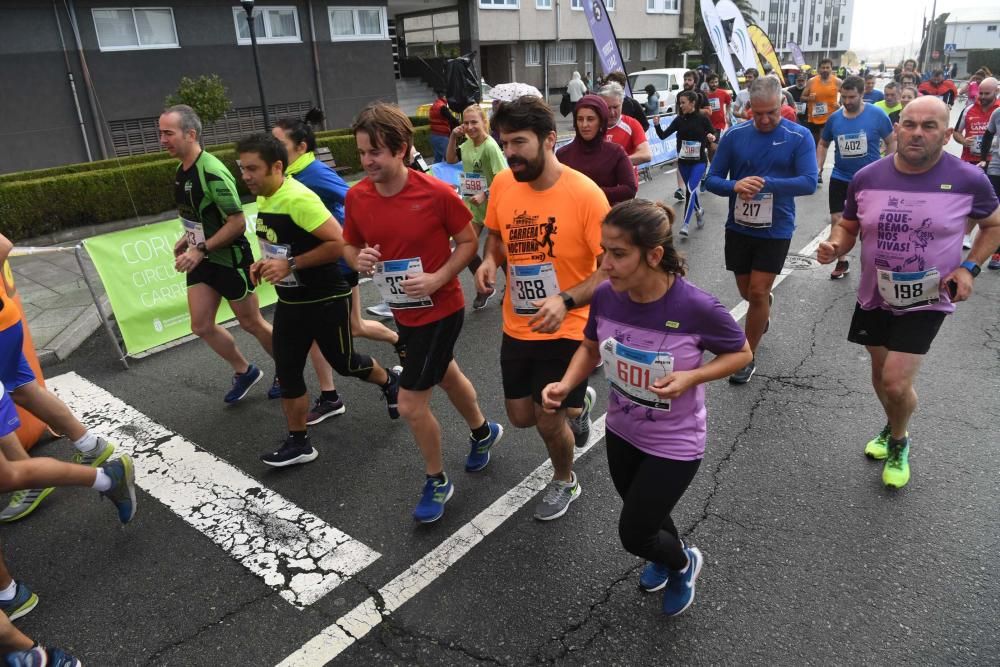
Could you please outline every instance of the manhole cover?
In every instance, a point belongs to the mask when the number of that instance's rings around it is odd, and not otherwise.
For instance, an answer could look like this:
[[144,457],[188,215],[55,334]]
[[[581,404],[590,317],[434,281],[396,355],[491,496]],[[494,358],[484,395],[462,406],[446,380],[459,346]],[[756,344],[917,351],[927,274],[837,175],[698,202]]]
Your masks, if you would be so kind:
[[784,265],[785,268],[791,270],[805,270],[814,268],[819,266],[819,262],[815,258],[797,254],[789,254],[786,258]]

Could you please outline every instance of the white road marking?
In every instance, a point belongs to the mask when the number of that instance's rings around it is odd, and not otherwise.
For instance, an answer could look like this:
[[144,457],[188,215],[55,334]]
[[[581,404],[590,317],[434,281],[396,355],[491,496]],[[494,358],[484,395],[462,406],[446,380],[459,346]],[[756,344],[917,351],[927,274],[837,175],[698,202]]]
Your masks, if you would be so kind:
[[[375,597],[370,597],[326,628],[281,662],[277,667],[313,667],[327,664],[381,623],[383,619],[404,604],[436,579],[505,521],[522,508],[551,479],[552,467],[550,461],[545,461],[516,486],[449,537],[437,547],[379,590],[379,595],[385,605],[380,609]],[[576,449],[574,460],[590,451],[604,436],[606,414],[594,421],[587,447]],[[829,234],[830,226],[828,225],[798,253],[809,256]],[[729,312],[737,321],[746,315],[748,302],[742,301]],[[774,285],[780,284],[791,271],[785,271],[776,278]]]
[[380,554],[267,488],[238,469],[165,428],[95,384],[72,372],[46,380],[47,386],[58,395],[81,420],[116,443],[116,451],[134,456],[137,485],[169,508],[272,587],[279,590],[281,597],[299,608],[313,603],[379,558]]

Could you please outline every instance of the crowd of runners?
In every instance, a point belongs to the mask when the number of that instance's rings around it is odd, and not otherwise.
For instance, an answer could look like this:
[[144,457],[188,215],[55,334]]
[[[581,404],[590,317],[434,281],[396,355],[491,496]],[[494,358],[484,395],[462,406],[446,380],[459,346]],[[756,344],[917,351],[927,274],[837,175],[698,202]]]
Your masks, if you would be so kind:
[[[179,163],[173,190],[184,229],[175,247],[175,269],[186,274],[192,329],[235,373],[224,403],[238,404],[266,374],[214,320],[223,298],[275,366],[267,396],[281,401],[288,437],[259,458],[269,467],[305,464],[319,457],[308,427],[345,412],[333,373],[374,385],[390,418],[406,421],[424,466],[413,519],[435,523],[456,491],[455,478],[444,468],[440,422],[430,403],[439,386],[469,428],[467,473],[485,470],[505,432],[500,415],[486,412],[454,354],[467,308],[458,275],[466,268],[474,274],[473,309],[481,311],[502,288],[503,337],[498,353],[507,427],[536,430],[552,464],[554,474],[534,506],[534,518],[548,522],[564,515],[583,490],[573,466],[574,448],[591,445],[592,373],[602,367],[608,389],[606,444],[611,478],[623,501],[618,531],[624,548],[647,561],[638,583],[645,591],[663,590],[663,612],[675,616],[691,605],[703,559],[699,549],[683,541],[670,515],[696,474],[706,446],[705,383],[727,377],[735,386],[750,382],[760,361],[755,353],[770,324],[773,283],[783,267],[796,224],[796,198],[817,192],[831,145],[835,162],[827,180],[831,231],[816,253],[820,262],[835,264],[831,279],[847,275],[852,247],[861,238],[858,297],[847,339],[867,348],[878,412],[876,435],[858,449],[881,461],[884,485],[900,489],[910,480],[908,424],[916,408],[915,376],[944,318],[969,297],[984,262],[1000,269],[1000,156],[995,144],[1000,118],[996,79],[984,77],[954,128],[948,115],[956,97],[938,74],[911,90],[909,68],[879,92],[870,78],[833,76],[833,62],[823,60],[816,76],[783,89],[776,77],[750,71],[736,99],[718,87],[718,76],[687,73],[672,122],[652,121],[660,137],[676,136],[679,161],[677,199],[685,201],[683,216],[664,204],[638,199],[637,167],[650,159],[650,147],[640,123],[626,114],[623,76],[575,102],[573,140],[557,152],[556,118],[545,100],[531,96],[500,104],[489,118],[477,103],[464,110],[448,141],[444,159],[463,165],[459,192],[429,173],[414,147],[411,121],[397,106],[376,102],[359,111],[352,128],[365,176],[352,186],[316,158],[315,111],[303,119],[283,119],[268,133],[248,135],[237,144],[241,179],[257,199],[256,235],[261,258],[254,260],[234,175],[201,145],[201,121],[189,106],[170,106],[159,118],[161,144]],[[21,351],[23,332],[18,307],[0,289],[0,488],[15,492],[0,521],[23,520],[57,486],[90,486],[114,502],[121,523],[129,523],[136,509],[133,461],[76,419],[61,401],[38,384]],[[742,328],[717,299],[690,282],[674,238],[689,237],[692,216],[702,229],[704,191],[728,198],[724,260],[749,308]],[[56,649],[43,649],[8,623],[32,610],[39,600],[25,583],[10,576],[0,558],[0,642],[11,664],[79,664]],[[14,403],[35,414],[78,449],[74,464],[28,455],[16,438]],[[395,329],[360,317],[360,278],[370,278],[394,318]],[[276,287],[278,298],[271,323],[263,317],[253,288],[264,281]],[[355,350],[354,335],[387,343],[380,360]],[[319,378],[320,394],[309,400],[304,376],[308,359]],[[963,145],[961,158],[944,152],[951,140]],[[0,236],[0,262],[12,247]]]

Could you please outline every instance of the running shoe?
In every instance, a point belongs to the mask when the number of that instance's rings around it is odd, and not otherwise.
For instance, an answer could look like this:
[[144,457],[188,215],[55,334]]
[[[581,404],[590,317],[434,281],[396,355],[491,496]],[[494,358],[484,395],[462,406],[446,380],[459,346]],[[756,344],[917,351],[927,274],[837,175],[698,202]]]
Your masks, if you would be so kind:
[[100,494],[112,501],[117,509],[119,518],[122,524],[128,524],[135,515],[137,502],[136,500],[134,466],[132,458],[126,454],[101,466],[104,471],[112,480],[112,488]]
[[272,384],[268,391],[267,398],[270,400],[280,399],[282,397],[280,383],[276,375]]
[[74,463],[94,467],[98,467],[106,462],[115,450],[115,444],[102,437],[98,436],[95,448],[86,453],[78,451],[74,454],[72,459]]
[[653,592],[658,591],[664,588],[668,581],[670,570],[666,565],[653,562],[648,562],[640,575],[639,584],[640,589],[646,592]]
[[904,437],[902,441],[896,441],[890,438],[887,447],[887,455],[882,474],[883,483],[888,487],[898,489],[906,485],[910,478],[910,470],[908,462],[909,446],[909,437]]
[[971,234],[965,234],[963,237],[963,249],[967,250],[972,248],[973,241]]
[[885,460],[888,454],[888,443],[891,432],[891,427],[887,423],[882,431],[865,445],[864,452],[865,456],[874,460]]
[[849,261],[845,259],[846,260],[838,260],[833,271],[831,272],[830,277],[833,280],[839,280],[844,278],[850,271]]
[[298,464],[311,462],[318,457],[318,452],[307,442],[304,444],[297,444],[289,436],[276,451],[264,454],[260,456],[260,460],[265,464],[274,467],[286,467]]
[[320,397],[315,400],[312,407],[306,417],[306,424],[310,426],[318,424],[331,417],[342,415],[346,412],[346,408],[340,397],[335,401],[324,400]]
[[454,484],[446,477],[445,481],[441,481],[435,478],[427,478],[418,503],[413,512],[414,519],[421,523],[433,523],[443,516],[445,503],[453,496]]
[[19,490],[14,492],[8,505],[0,513],[0,522],[13,522],[24,518],[34,511],[45,498],[55,490],[52,486],[48,488]]
[[22,582],[15,580],[15,596],[10,600],[4,601],[0,601],[0,608],[7,616],[12,621],[24,616],[33,610],[38,605],[38,596],[32,592],[28,586]]
[[466,471],[471,472],[477,472],[483,470],[490,462],[490,449],[501,440],[504,433],[504,429],[500,424],[493,422],[487,422],[491,433],[484,440],[477,440],[470,435],[469,442],[470,449],[465,466]]
[[389,378],[387,386],[381,388],[382,393],[387,405],[389,417],[394,420],[399,418],[398,405],[399,380],[400,374],[393,369],[387,371]]
[[750,363],[729,377],[729,383],[739,385],[745,384],[749,381],[755,372],[755,360],[752,360]]
[[477,292],[472,305],[473,311],[478,311],[484,309],[487,305],[490,299],[497,293],[494,287],[489,293],[485,294]]
[[570,504],[580,496],[582,490],[574,471],[571,482],[566,482],[554,480],[548,483],[544,490],[542,498],[535,508],[534,519],[545,521],[557,519],[565,514]]
[[246,372],[234,374],[231,388],[224,398],[225,403],[230,404],[235,404],[244,398],[252,387],[262,379],[264,375],[262,370],[252,364],[250,364]]
[[687,223],[683,224],[679,231],[679,235],[685,238],[689,236],[689,226]]
[[822,184],[823,183],[823,179],[821,171],[818,176],[818,184]]
[[696,221],[696,225],[699,230],[704,228],[704,210],[701,206],[695,209]]
[[7,667],[82,667],[80,660],[59,648],[48,648],[37,646],[31,649],[11,652],[5,655],[3,664]]
[[586,390],[583,408],[579,416],[568,420],[577,447],[581,447],[586,446],[589,440],[591,425],[590,416],[596,396],[596,391],[592,388],[588,386]]
[[988,269],[993,270],[1000,270],[1000,252],[999,252],[992,255],[990,260],[987,265]]
[[685,193],[683,188],[677,188],[674,193],[674,199],[680,201],[684,201],[685,197]]
[[389,306],[383,302],[376,305],[366,308],[368,313],[377,317],[385,319],[391,318],[393,317],[392,312]]
[[664,593],[662,609],[664,614],[668,616],[675,616],[680,614],[684,611],[693,603],[695,595],[695,584],[703,564],[703,558],[699,550],[695,547],[685,548],[685,552],[688,557],[688,566],[682,571],[671,571],[666,591]]

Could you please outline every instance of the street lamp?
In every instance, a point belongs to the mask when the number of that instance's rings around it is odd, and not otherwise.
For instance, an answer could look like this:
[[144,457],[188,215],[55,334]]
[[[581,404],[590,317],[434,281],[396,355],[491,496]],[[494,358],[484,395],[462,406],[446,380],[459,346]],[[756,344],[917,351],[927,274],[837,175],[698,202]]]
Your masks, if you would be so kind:
[[241,0],[241,4],[246,13],[257,80],[264,123],[264,128],[265,132],[269,131],[271,125],[266,103],[259,61],[254,18],[253,19],[254,0]]

